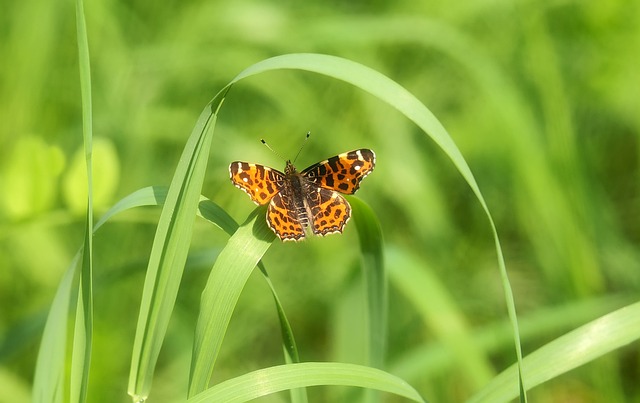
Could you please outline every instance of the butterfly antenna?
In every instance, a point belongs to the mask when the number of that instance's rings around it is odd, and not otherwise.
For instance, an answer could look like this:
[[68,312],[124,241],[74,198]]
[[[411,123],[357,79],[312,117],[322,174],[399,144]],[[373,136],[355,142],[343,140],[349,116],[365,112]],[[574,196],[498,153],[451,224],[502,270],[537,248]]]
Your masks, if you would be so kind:
[[294,164],[300,154],[310,136],[310,132],[307,132],[306,136],[300,148],[293,161]]
[[283,160],[283,161],[287,161],[286,159],[282,157],[279,153],[269,146],[269,144],[263,139],[261,139],[262,144],[264,145],[277,156]]

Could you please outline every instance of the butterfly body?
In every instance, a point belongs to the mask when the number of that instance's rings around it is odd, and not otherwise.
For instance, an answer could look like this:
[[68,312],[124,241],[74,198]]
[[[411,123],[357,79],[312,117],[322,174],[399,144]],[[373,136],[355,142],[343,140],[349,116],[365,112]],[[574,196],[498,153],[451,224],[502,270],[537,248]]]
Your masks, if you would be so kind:
[[262,165],[237,161],[230,163],[230,177],[234,185],[247,193],[257,205],[269,204],[266,217],[268,225],[282,241],[302,240],[307,232],[322,236],[333,233],[341,233],[351,215],[351,206],[341,194],[352,194],[356,192],[362,179],[370,173],[375,166],[375,153],[368,149],[360,149],[338,155],[313,165],[299,173],[291,162],[287,161],[284,173]]

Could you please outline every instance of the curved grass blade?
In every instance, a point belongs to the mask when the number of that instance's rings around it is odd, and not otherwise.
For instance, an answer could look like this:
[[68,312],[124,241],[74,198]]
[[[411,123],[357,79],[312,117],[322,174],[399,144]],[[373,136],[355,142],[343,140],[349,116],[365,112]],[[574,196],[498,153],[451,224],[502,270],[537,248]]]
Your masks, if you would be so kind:
[[264,216],[264,208],[256,208],[246,221],[238,229],[221,252],[215,262],[201,298],[201,308],[196,327],[189,383],[189,396],[193,396],[207,388],[227,327],[236,304],[245,283],[253,269],[268,249],[275,238],[273,233],[267,226]]
[[204,108],[188,140],[172,180],[160,218],[148,265],[133,349],[128,391],[135,401],[141,401],[146,399],[150,390],[156,363],[174,305],[188,252],[197,207],[207,164],[207,160],[218,110],[224,99],[224,93]]
[[[560,337],[542,347],[524,358],[523,362],[522,371],[530,387],[536,386],[595,359],[618,348],[640,339],[640,301],[603,316]],[[514,387],[518,374],[517,368],[513,366],[497,376],[482,390],[473,397],[469,402],[505,402],[517,397],[519,391]]]
[[353,364],[339,363],[300,363],[272,367],[259,370],[225,381],[189,399],[189,403],[219,402],[234,403],[244,402],[284,390],[311,386],[328,385],[334,385],[351,386],[374,389],[391,393],[419,402],[425,402],[418,393],[408,384],[399,378],[378,369]]
[[[267,59],[251,66],[240,73],[222,90],[226,92],[235,83],[245,78],[264,72],[283,69],[296,69],[314,72],[338,79],[351,84],[375,96],[398,110],[424,131],[431,139],[437,143],[454,164],[471,188],[482,207],[488,219],[494,240],[502,283],[509,317],[511,322],[518,368],[521,368],[522,354],[515,304],[496,226],[482,194],[468,165],[454,142],[440,122],[418,99],[397,83],[380,73],[361,64],[338,57],[318,54],[288,54]],[[526,401],[526,393],[520,371],[518,380],[521,393],[521,400]]]
[[168,192],[168,188],[163,186],[151,186],[142,188],[126,196],[120,200],[104,214],[96,224],[94,228],[94,232],[114,216],[122,212],[133,208],[145,206],[159,206],[164,204]]

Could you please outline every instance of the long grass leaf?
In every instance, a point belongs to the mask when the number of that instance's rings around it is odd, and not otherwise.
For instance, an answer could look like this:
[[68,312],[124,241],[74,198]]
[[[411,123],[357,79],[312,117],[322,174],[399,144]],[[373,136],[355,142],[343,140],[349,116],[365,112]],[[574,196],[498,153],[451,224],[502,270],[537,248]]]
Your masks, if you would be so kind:
[[219,402],[234,403],[244,402],[287,389],[323,385],[335,385],[350,386],[374,389],[391,393],[419,402],[424,401],[412,387],[399,378],[378,369],[353,364],[339,363],[298,363],[267,368],[248,373],[221,383],[189,399],[189,403]]
[[268,249],[275,237],[272,231],[267,227],[263,208],[257,208],[249,217],[245,223],[238,228],[218,257],[214,265],[201,298],[201,308],[196,327],[189,384],[189,397],[204,391],[207,387],[229,322],[237,301],[247,279],[254,268]]
[[148,265],[133,349],[128,391],[135,401],[146,399],[149,393],[157,360],[174,305],[188,252],[194,222],[207,163],[207,159],[218,110],[224,98],[217,98],[203,110],[188,140],[173,177],[159,221]]
[[92,117],[91,80],[88,39],[83,4],[82,0],[76,0],[77,33],[79,60],[83,123],[83,131],[85,158],[87,174],[87,204],[84,245],[81,251],[82,257],[82,264],[80,273],[73,342],[70,385],[70,402],[85,402],[87,398],[93,335],[93,292],[92,288],[93,278],[93,189],[92,166]]
[[[522,372],[526,379],[528,386],[533,387],[578,367],[614,350],[640,339],[640,301],[603,316],[556,339],[527,356],[523,360]],[[497,376],[482,390],[473,397],[469,402],[506,402],[518,396],[519,390],[515,387],[518,374],[518,367],[512,366]]]

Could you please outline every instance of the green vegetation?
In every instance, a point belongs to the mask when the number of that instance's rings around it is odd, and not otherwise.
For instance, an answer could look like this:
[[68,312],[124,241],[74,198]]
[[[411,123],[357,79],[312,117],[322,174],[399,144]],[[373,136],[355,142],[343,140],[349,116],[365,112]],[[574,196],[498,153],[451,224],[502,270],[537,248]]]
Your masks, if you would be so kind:
[[[639,402],[640,286],[638,178],[640,79],[636,53],[640,46],[640,4],[629,2],[478,2],[471,4],[412,2],[270,4],[266,2],[87,3],[76,16],[76,4],[38,1],[5,3],[1,20],[0,183],[0,402],[41,401],[126,402],[149,395],[149,401],[242,401],[257,397],[263,402],[370,401],[510,401],[518,398],[520,372],[530,401]],[[285,163],[259,143],[263,137],[285,158],[296,154],[307,130],[312,135],[296,164],[301,168],[349,149],[367,147],[377,151],[377,167],[350,201],[355,212],[343,235],[282,244],[265,225],[263,208],[257,208],[228,180],[228,162],[241,159],[282,169]]]

